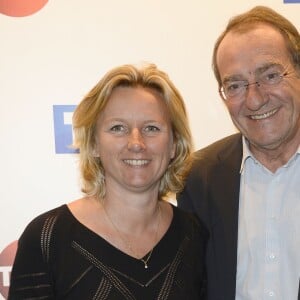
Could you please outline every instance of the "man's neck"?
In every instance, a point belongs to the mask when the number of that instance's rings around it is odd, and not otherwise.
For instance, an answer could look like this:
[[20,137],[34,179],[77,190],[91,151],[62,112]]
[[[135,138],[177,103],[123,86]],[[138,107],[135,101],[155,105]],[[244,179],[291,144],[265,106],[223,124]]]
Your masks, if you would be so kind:
[[250,143],[249,144],[249,148],[255,158],[263,165],[272,172],[275,173],[277,169],[278,169],[286,164],[297,151],[299,151],[300,145],[300,134],[299,137],[294,139],[288,143],[283,144],[278,147],[274,149],[265,148],[259,147]]

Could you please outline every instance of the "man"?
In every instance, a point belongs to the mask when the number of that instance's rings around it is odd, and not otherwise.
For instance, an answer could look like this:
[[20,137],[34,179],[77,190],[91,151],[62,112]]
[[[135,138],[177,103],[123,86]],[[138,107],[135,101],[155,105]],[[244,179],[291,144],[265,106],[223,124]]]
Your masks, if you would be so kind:
[[196,153],[195,161],[184,190],[178,197],[178,206],[190,211],[194,211],[206,225],[211,233],[207,251],[208,298],[212,300],[247,300],[277,299],[284,300],[295,300],[298,296],[300,268],[300,37],[295,27],[285,18],[269,8],[259,6],[230,20],[226,29],[216,42],[213,57],[213,67],[219,86],[220,94],[227,107],[233,121],[240,132],[217,142]]

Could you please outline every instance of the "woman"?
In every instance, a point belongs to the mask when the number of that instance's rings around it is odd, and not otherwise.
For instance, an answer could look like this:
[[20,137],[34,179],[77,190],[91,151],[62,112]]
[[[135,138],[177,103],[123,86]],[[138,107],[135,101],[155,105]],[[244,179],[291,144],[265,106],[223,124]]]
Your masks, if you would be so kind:
[[189,168],[192,148],[190,132],[185,107],[181,96],[166,74],[152,65],[147,65],[140,68],[132,65],[124,65],[109,71],[81,102],[74,113],[73,118],[75,145],[79,150],[83,198],[57,208],[38,217],[28,226],[19,241],[19,246],[12,272],[9,299],[116,299],[205,299],[205,278],[204,259],[207,234],[204,228],[191,216],[163,200],[170,192],[175,193],[182,189],[184,179]]

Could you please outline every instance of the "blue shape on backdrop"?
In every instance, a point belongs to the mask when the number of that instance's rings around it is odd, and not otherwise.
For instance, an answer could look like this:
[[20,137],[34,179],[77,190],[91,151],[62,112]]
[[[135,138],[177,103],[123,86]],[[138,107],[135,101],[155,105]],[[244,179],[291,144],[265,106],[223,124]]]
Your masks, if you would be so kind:
[[300,0],[284,0],[284,3],[300,3]]
[[76,105],[53,105],[54,130],[55,134],[55,152],[58,154],[74,153],[78,153],[79,151],[70,147],[72,145],[73,141],[73,133],[72,126],[71,122],[66,120],[66,115],[74,112]]

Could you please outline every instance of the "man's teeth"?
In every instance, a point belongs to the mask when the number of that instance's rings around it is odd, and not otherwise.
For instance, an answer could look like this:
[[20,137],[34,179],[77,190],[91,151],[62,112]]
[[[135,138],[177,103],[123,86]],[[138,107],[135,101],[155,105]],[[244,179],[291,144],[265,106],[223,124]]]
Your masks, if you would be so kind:
[[134,159],[132,160],[127,159],[123,161],[125,162],[125,163],[130,165],[137,166],[141,166],[146,164],[149,163],[149,160],[138,160]]
[[251,119],[258,120],[270,117],[271,116],[277,112],[277,109],[275,109],[271,111],[263,114],[257,115],[253,115],[252,114]]

